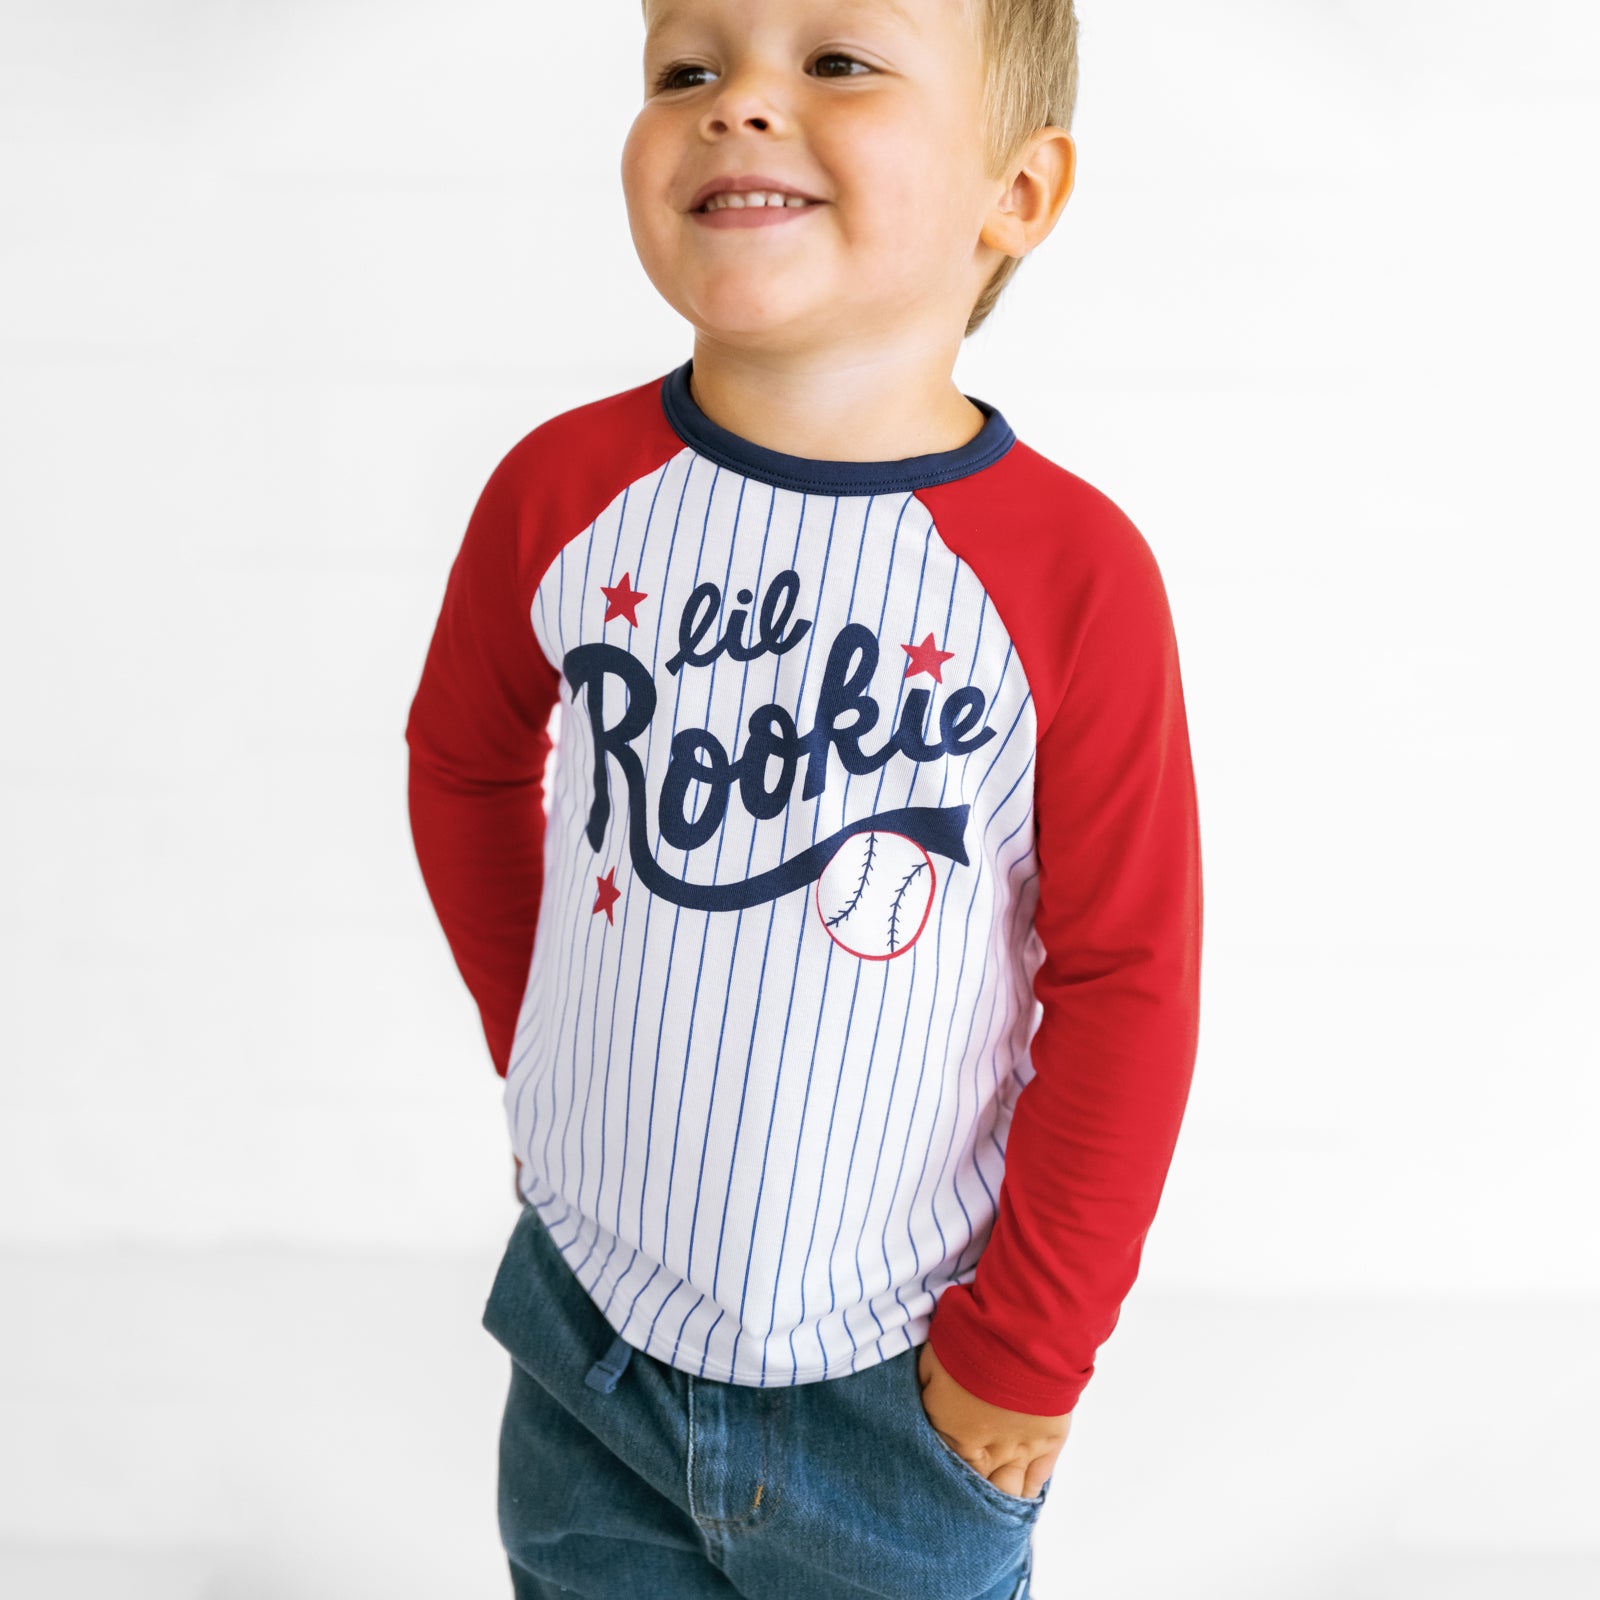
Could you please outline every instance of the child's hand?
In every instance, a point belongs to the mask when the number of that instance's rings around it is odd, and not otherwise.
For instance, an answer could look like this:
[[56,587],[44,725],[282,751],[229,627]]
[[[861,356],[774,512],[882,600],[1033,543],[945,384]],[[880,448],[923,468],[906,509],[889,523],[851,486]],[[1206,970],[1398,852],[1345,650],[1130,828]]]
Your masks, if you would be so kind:
[[1069,1433],[1072,1413],[1055,1417],[1016,1412],[990,1404],[965,1390],[945,1369],[928,1341],[919,1351],[918,1371],[924,1409],[931,1424],[957,1454],[996,1487],[1013,1495],[1034,1499],[1051,1475]]

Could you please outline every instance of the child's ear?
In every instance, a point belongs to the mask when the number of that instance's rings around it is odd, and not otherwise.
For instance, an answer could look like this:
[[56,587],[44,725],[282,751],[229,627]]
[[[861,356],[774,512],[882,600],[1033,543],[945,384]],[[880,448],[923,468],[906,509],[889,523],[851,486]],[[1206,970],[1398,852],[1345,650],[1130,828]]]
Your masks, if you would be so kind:
[[1008,256],[1024,256],[1050,234],[1075,185],[1076,143],[1065,129],[1052,126],[1037,130],[1011,168],[1011,182],[994,207],[980,232],[980,241]]

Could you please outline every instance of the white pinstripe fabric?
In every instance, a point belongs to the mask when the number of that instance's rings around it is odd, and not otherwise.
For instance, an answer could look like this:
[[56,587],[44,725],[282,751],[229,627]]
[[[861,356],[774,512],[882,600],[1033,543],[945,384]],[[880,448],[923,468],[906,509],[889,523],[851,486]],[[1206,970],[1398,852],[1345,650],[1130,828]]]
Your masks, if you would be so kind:
[[[861,960],[829,938],[808,887],[741,910],[693,911],[649,892],[630,865],[627,786],[610,760],[611,813],[599,852],[584,836],[595,776],[589,712],[564,689],[545,848],[546,878],[535,949],[503,1097],[526,1191],[572,1269],[615,1330],[633,1345],[697,1375],[754,1386],[802,1384],[870,1366],[925,1340],[940,1291],[971,1277],[994,1219],[1012,1107],[1030,1072],[1026,1050],[1036,1023],[1032,778],[1037,725],[1017,651],[973,572],[947,548],[915,493],[831,496],[772,487],[685,449],[632,485],[564,547],[537,590],[530,617],[541,648],[558,669],[574,646],[604,642],[627,650],[650,671],[658,699],[649,729],[631,744],[644,763],[651,851],[667,874],[698,883],[738,883],[860,819],[895,807],[969,805],[965,865],[939,860],[937,890],[922,937],[889,960]],[[988,697],[981,722],[996,734],[978,750],[919,763],[899,753],[875,772],[850,777],[831,751],[822,794],[802,797],[803,759],[785,812],[756,821],[733,790],[721,829],[692,852],[662,842],[654,812],[676,730],[707,728],[735,755],[754,709],[776,702],[807,732],[830,644],[847,621],[867,625],[881,645],[871,689],[882,715],[862,747],[875,750],[896,727],[904,696],[919,685],[932,691],[931,730],[944,695],[970,683]],[[666,671],[690,591],[709,578],[725,595],[713,641],[742,587],[759,599],[785,568],[801,578],[795,615],[814,624],[792,651]],[[908,681],[903,646],[932,633],[947,660],[942,687],[926,674]],[[607,623],[601,590],[626,574],[648,599]],[[598,877],[615,869],[614,923],[595,910]],[[604,682],[604,727],[615,725],[627,699],[620,682]]]

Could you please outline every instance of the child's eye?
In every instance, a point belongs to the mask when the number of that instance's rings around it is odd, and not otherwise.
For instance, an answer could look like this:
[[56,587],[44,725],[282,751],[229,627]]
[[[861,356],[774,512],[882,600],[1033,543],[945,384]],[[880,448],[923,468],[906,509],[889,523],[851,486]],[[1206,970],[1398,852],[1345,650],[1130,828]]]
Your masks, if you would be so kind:
[[654,82],[654,88],[656,92],[682,86],[672,81],[681,73],[710,70],[696,65],[676,64],[663,69],[657,76]]
[[833,60],[848,62],[865,68],[869,73],[872,69],[867,64],[855,58],[840,52],[828,52],[817,58],[818,62]]
[[[660,92],[686,86],[676,81],[682,73],[710,72],[711,69],[693,64],[673,64],[662,70],[654,81],[654,92]],[[841,52],[827,52],[815,59],[819,64],[830,60],[847,62],[864,68],[869,73],[872,69],[866,63]],[[854,76],[854,73],[838,74],[825,73],[824,76]]]

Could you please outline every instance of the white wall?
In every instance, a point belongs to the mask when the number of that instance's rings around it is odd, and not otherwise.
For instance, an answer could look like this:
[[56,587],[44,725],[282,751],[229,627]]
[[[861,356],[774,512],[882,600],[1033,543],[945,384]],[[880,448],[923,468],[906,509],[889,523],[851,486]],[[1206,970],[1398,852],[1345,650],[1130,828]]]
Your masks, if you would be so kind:
[[[552,413],[659,375],[689,354],[692,332],[657,299],[631,251],[617,171],[639,94],[636,6],[332,1],[247,6],[3,0],[0,19],[0,647],[6,745],[0,763],[0,1241],[279,1241],[457,1249],[500,1237],[512,1200],[499,1082],[421,885],[406,824],[404,722],[448,569],[479,487],[506,447]],[[1022,438],[1117,498],[1160,557],[1179,633],[1200,795],[1208,902],[1202,1042],[1193,1098],[1142,1281],[1272,1291],[1600,1291],[1596,1173],[1595,555],[1593,133],[1600,34],[1593,8],[1561,3],[1083,0],[1078,192],[956,369],[963,389],[999,404]]]

